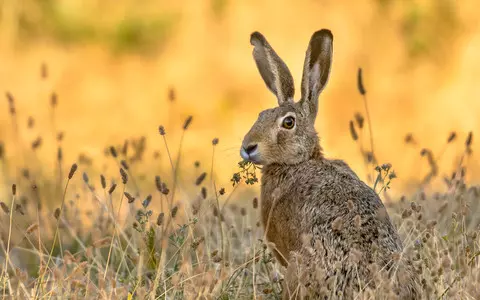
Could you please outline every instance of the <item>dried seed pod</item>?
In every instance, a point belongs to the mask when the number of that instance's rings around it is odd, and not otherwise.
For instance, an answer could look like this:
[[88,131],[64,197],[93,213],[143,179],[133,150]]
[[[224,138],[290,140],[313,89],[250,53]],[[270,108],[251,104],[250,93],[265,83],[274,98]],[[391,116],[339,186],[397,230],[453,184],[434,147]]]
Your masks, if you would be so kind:
[[159,214],[157,218],[157,224],[158,226],[162,226],[162,225],[164,221],[164,214],[163,212]]
[[104,176],[104,175],[101,174],[100,176],[101,184],[102,188],[105,189],[106,189],[106,180]]
[[198,186],[203,182],[206,177],[207,173],[205,172],[203,172],[196,180],[195,184]]
[[63,152],[61,147],[58,147],[57,152],[57,159],[60,163],[63,159]]
[[193,118],[192,116],[188,116],[184,123],[183,128],[185,130],[187,130],[191,123]]
[[354,116],[358,127],[361,129],[363,128],[364,122],[364,118],[361,114],[357,112],[357,114],[356,112]]
[[84,182],[88,185],[89,181],[89,177],[88,177],[87,173],[83,172],[82,177]]
[[113,183],[112,184],[109,189],[108,193],[111,195],[114,191],[117,185],[118,184]]
[[56,208],[54,212],[54,216],[56,220],[57,219],[58,220],[60,216],[61,212],[60,208]]
[[120,165],[121,163],[121,165],[125,170],[129,170],[129,166],[125,160],[121,160]]
[[366,91],[364,87],[363,80],[362,72],[362,68],[360,68],[358,69],[357,78],[357,86],[359,91],[361,95],[365,95],[366,93]]
[[349,125],[350,133],[353,140],[356,141],[358,140],[358,135],[355,128],[354,123],[352,120],[350,120]]
[[242,207],[240,210],[240,212],[242,216],[246,216],[247,212],[246,213],[246,208]]
[[171,211],[171,214],[172,218],[175,218],[177,214],[178,210],[178,206],[174,206]]
[[50,102],[52,108],[55,108],[57,106],[58,102],[58,97],[56,93],[54,91],[51,95]]
[[124,194],[128,201],[128,203],[132,203],[136,200],[135,199],[132,195],[127,192],[124,192]]
[[171,86],[168,90],[168,98],[171,102],[175,101],[176,97],[176,93],[174,88],[172,87]]
[[142,203],[142,206],[146,209],[149,205],[152,199],[152,196],[150,195],[148,195],[144,200]]
[[159,131],[160,135],[164,136],[166,133],[164,126],[160,125],[162,126],[159,126]]
[[116,148],[114,146],[110,146],[109,150],[111,155],[113,156],[111,157],[117,158],[118,154]]
[[5,214],[9,214],[10,213],[10,209],[8,207],[4,202],[0,202],[0,206],[2,210],[3,210]]
[[456,138],[457,135],[456,132],[452,131],[449,136],[447,140],[447,143],[449,143],[453,142]]
[[123,168],[120,168],[120,173],[122,180],[122,182],[124,185],[127,184],[128,180],[128,176],[126,172]]
[[166,185],[166,184],[162,182],[162,191],[161,189],[162,194],[167,195],[169,194],[169,190]]
[[15,211],[22,215],[26,215],[25,214],[24,212],[21,204],[15,204]]
[[162,185],[160,176],[156,176],[155,179],[155,183],[156,187],[159,192],[162,192]]
[[467,137],[465,144],[468,149],[471,145],[473,140],[473,133],[470,131]]
[[74,175],[78,167],[78,166],[75,162],[71,167],[70,172],[69,170],[68,178],[69,180],[72,179],[72,178]]

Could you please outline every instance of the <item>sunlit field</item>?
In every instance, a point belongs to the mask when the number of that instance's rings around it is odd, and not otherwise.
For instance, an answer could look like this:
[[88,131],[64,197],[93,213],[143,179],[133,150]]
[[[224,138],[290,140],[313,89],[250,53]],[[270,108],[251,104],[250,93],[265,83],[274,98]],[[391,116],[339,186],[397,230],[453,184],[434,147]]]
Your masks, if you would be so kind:
[[[261,110],[276,106],[276,98],[266,89],[253,60],[250,33],[261,31],[289,66],[299,87],[307,42],[314,31],[330,27],[334,36],[334,60],[329,84],[321,96],[316,126],[326,157],[344,160],[380,196],[404,243],[404,256],[410,258],[421,281],[422,299],[479,299],[480,169],[477,137],[479,128],[480,30],[475,1],[426,0],[422,1],[298,1],[235,2],[224,0],[174,2],[162,1],[59,1],[7,0],[0,2],[0,118],[0,293],[4,299],[281,299],[286,271],[274,257],[260,220],[260,197],[261,167],[241,161],[239,153],[242,140]],[[355,299],[396,299],[389,282],[382,269],[375,269],[371,285],[363,288]],[[335,299],[334,282],[326,281],[320,292],[323,297]]]

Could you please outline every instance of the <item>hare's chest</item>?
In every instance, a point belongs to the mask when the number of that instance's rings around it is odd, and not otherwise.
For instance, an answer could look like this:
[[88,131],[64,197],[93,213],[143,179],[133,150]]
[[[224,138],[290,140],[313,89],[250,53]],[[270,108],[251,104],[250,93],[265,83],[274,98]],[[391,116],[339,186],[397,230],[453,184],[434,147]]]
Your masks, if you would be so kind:
[[290,199],[289,193],[274,185],[262,185],[261,217],[266,236],[268,241],[275,244],[275,253],[278,259],[283,263],[288,260],[291,251],[299,251],[301,247],[301,236],[303,232],[303,217],[296,206],[297,201]]

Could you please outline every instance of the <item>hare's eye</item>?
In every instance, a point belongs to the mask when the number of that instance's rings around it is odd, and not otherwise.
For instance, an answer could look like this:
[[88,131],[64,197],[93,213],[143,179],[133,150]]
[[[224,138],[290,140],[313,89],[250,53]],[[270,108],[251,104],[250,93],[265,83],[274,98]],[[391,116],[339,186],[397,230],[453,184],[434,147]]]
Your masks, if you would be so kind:
[[295,124],[295,120],[294,117],[290,116],[289,116],[285,118],[284,119],[282,123],[282,127],[287,129],[291,129],[293,128]]

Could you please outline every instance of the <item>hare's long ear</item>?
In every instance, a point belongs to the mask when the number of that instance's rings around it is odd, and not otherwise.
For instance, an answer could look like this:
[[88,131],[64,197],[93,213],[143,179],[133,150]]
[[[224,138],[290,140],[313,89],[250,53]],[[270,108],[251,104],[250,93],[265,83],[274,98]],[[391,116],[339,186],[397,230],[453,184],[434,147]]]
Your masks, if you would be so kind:
[[321,92],[327,83],[329,77],[332,60],[333,44],[333,36],[330,30],[322,29],[322,30],[315,32],[311,38],[306,54],[302,81],[301,98],[302,106],[313,122],[315,120],[318,108],[318,98]]
[[254,46],[253,55],[258,69],[267,86],[277,97],[279,105],[285,102],[293,102],[294,88],[293,78],[287,66],[276,53],[262,34],[258,32],[251,33],[250,43]]

